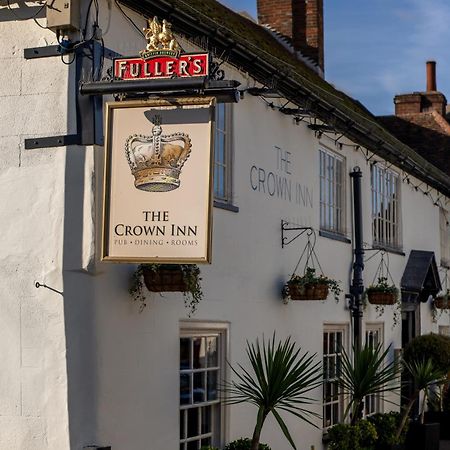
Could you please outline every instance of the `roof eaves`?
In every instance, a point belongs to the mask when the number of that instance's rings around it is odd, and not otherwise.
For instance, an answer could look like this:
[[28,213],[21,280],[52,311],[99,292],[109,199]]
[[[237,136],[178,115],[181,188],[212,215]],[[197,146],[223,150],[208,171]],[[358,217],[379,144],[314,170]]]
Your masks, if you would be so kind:
[[[228,52],[227,62],[250,73],[258,81],[274,80],[278,90],[285,98],[302,107],[308,102],[308,109],[312,110],[315,116],[326,123],[332,121],[334,127],[355,142],[365,147],[435,188],[445,195],[450,197],[450,182],[449,177],[391,134],[377,122],[374,116],[357,102],[334,88],[315,74],[302,63],[293,59],[289,63],[267,53],[264,58],[257,54],[254,47],[234,32],[222,29],[211,19],[204,15],[201,20],[193,15],[194,11],[188,3],[178,0],[122,0],[123,3],[139,13],[149,17],[156,15],[168,18],[172,22],[173,28],[189,37],[208,36],[208,46]],[[251,23],[248,19],[228,10],[229,14],[235,14],[234,19]],[[274,46],[281,46],[272,36]],[[185,11],[191,9],[192,13]]]

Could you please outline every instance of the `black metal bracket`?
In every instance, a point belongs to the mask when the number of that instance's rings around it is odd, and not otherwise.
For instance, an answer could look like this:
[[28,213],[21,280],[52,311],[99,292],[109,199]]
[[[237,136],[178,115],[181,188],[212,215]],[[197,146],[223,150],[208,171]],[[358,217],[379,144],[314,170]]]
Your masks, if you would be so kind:
[[59,45],[24,49],[24,58],[30,59],[69,55],[74,56],[75,77],[76,134],[38,137],[25,139],[24,144],[26,150],[30,149],[63,147],[71,145],[103,145],[103,104],[101,96],[84,97],[79,93],[78,85],[84,77],[89,76],[93,78],[101,76],[101,70],[104,58],[110,60],[120,55],[109,49],[103,48],[101,44],[93,40],[72,50],[63,48]]
[[59,45],[53,45],[51,46],[38,47],[32,48],[28,48],[24,49],[24,58],[28,60],[33,59],[51,57],[60,56],[68,52]]
[[[309,236],[314,235],[314,229],[311,227],[306,227],[290,226],[287,221],[281,220],[281,245],[283,249],[285,247],[301,236],[305,233]],[[286,236],[285,237],[286,232],[291,232],[293,231],[297,232],[295,236],[289,240]]]

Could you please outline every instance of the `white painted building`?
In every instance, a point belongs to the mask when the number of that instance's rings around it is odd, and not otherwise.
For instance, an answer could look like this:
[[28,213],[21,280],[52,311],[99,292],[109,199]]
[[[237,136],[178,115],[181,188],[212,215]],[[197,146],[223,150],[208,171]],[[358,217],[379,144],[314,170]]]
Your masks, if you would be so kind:
[[[212,264],[201,266],[204,297],[194,317],[188,318],[181,294],[147,294],[147,306],[141,314],[127,292],[135,264],[108,264],[100,261],[103,147],[99,145],[73,145],[25,149],[25,139],[43,144],[41,138],[76,134],[82,120],[76,120],[77,71],[71,55],[25,59],[24,49],[57,46],[57,35],[45,27],[44,11],[37,3],[0,5],[0,115],[1,255],[0,350],[0,450],[81,449],[93,444],[119,450],[144,450],[191,449],[211,438],[217,446],[252,433],[257,411],[252,406],[225,406],[219,402],[214,382],[232,377],[226,363],[246,365],[245,343],[276,332],[279,339],[290,335],[305,351],[318,354],[318,359],[338,357],[329,343],[333,339],[350,349],[352,341],[351,314],[343,293],[337,304],[330,295],[327,301],[282,302],[281,289],[292,273],[307,242],[305,234],[282,249],[281,221],[314,228],[317,236],[316,252],[325,275],[340,281],[345,294],[349,292],[353,254],[352,201],[350,171],[358,165],[362,171],[363,234],[367,249],[386,247],[390,273],[399,288],[412,251],[425,251],[441,268],[441,280],[450,260],[449,243],[450,177],[383,129],[372,115],[319,78],[301,62],[285,61],[286,54],[274,36],[265,32],[258,45],[247,40],[246,33],[256,25],[210,1],[191,4],[177,1],[170,12],[169,2],[123,1],[128,20],[114,2],[99,0],[98,21],[106,48],[121,55],[134,55],[146,45],[132,21],[140,30],[152,14],[171,21],[186,51],[209,45],[219,63],[223,47],[233,38],[236,45],[223,57],[226,78],[240,81],[242,90],[263,86],[267,64],[280,74],[274,60],[287,68],[274,87],[282,97],[245,94],[237,104],[218,104],[218,114],[224,114],[216,145]],[[426,273],[405,321],[394,326],[394,309],[387,306],[381,317],[371,304],[364,310],[363,333],[395,349],[402,348],[402,329],[415,317],[413,334],[450,330],[449,313],[432,320],[431,300],[416,303],[417,294],[423,296]],[[286,420],[299,449],[322,448],[322,430],[342,418],[342,400],[323,402],[322,388],[316,390],[314,411],[324,416],[317,429],[287,416]],[[277,450],[290,448],[274,420],[267,421],[261,439]],[[372,284],[382,253],[367,250],[364,285]],[[188,364],[187,347],[193,345],[200,356],[206,347],[219,349],[209,355]],[[180,396],[180,364],[183,369],[181,381],[193,376],[191,388]],[[87,36],[91,35],[97,5],[91,3]],[[221,31],[206,38],[200,32],[215,24]],[[390,410],[390,403],[374,401],[372,410]],[[82,27],[90,4],[84,0],[81,6]],[[295,114],[282,114],[281,108],[302,109]],[[37,14],[37,21],[17,19]],[[267,54],[267,41],[273,45],[273,54]],[[333,125],[331,130],[309,125]],[[84,71],[81,77],[87,81],[92,74]],[[106,51],[104,69],[111,65]],[[302,90],[288,91],[298,82]],[[329,105],[329,117],[326,121],[324,105]],[[388,208],[376,206],[385,198]],[[384,180],[383,188],[372,180]],[[187,394],[193,403],[184,404]]]

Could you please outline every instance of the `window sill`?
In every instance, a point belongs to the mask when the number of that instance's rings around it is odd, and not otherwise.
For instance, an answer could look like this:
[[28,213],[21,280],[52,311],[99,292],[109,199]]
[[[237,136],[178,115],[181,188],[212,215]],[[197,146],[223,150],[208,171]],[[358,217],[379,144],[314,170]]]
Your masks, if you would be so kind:
[[344,235],[337,233],[325,230],[319,230],[319,236],[334,240],[335,240],[346,243],[351,243],[351,240],[349,239]]
[[217,208],[226,210],[237,213],[238,211],[239,213],[239,207],[233,205],[228,203],[220,202],[221,201],[214,200],[213,206]]
[[374,242],[373,247],[373,249],[383,250],[389,253],[395,254],[399,255],[404,256],[406,255],[401,248],[396,248],[390,247],[380,244],[375,244]]

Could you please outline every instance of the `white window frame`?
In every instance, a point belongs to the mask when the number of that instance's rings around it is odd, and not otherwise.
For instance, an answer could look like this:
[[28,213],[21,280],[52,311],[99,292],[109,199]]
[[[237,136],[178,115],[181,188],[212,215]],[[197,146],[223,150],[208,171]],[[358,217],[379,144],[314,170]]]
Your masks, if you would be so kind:
[[448,268],[450,268],[450,212],[443,208],[439,208],[440,235],[440,244],[441,262],[441,266]]
[[[371,165],[372,228],[373,247],[382,247],[387,249],[400,250],[402,245],[401,208],[400,175],[393,170],[386,168],[381,162],[377,162]],[[388,200],[394,195],[392,202]]]
[[[217,381],[219,387],[229,376],[226,362],[229,358],[227,352],[229,348],[229,324],[220,322],[212,322],[180,321],[180,344],[182,338],[217,336],[219,337],[219,348],[218,363],[219,367]],[[217,400],[208,402],[188,404],[179,406],[179,420],[182,420],[182,411],[190,409],[199,409],[199,415],[201,407],[211,406],[216,410],[211,415],[218,414],[219,418],[215,420],[211,420],[212,425],[212,429],[211,433],[213,438],[211,445],[216,446],[223,446],[227,436],[227,425],[229,421],[227,417],[228,411],[222,399],[224,395],[220,395]],[[187,437],[187,414],[183,414],[185,418],[184,429],[185,436],[180,436],[181,430],[180,422],[179,425],[179,440],[180,450],[187,448],[187,442],[197,440],[201,436],[208,436],[199,434],[190,438]],[[191,369],[181,370],[179,367],[179,373],[192,373],[206,370],[204,369]],[[191,379],[191,388],[193,392],[193,382]],[[181,353],[178,359],[180,361]],[[186,445],[182,446],[183,442]],[[179,350],[181,348],[179,343]]]
[[[232,175],[233,167],[232,136],[232,104],[218,103],[216,105],[215,127],[214,140],[214,166],[213,189],[215,201],[221,204],[232,204],[233,198],[233,179]],[[224,117],[224,125],[222,129],[218,116],[222,110]],[[221,156],[218,151],[220,141],[223,145],[223,153]],[[222,178],[220,178],[220,173],[222,173]]]
[[[343,417],[345,408],[345,400],[341,388],[337,385],[338,376],[328,378],[328,373],[329,362],[325,362],[333,358],[338,358],[342,351],[337,354],[330,347],[330,342],[329,338],[330,334],[342,333],[342,349],[348,352],[348,324],[324,324],[322,335],[322,351],[324,374],[322,393],[323,429],[326,430],[332,426],[343,421]],[[336,399],[331,401],[327,401],[326,397],[327,383],[330,383],[334,383],[334,388],[338,390],[336,394]],[[326,413],[327,405],[337,405],[337,419],[334,420],[334,410],[332,408],[331,419],[328,423],[328,417]],[[325,349],[325,334],[328,334],[327,349]]]
[[[371,337],[373,340],[373,344],[377,345],[384,342],[384,323],[380,322],[372,323],[366,323],[365,332],[365,343],[367,344]],[[368,396],[364,399],[364,416],[369,416],[374,414],[383,412],[383,398],[381,393],[377,394],[373,394]],[[376,335],[375,339],[372,338]]]
[[[342,235],[346,234],[346,158],[322,146],[319,149],[319,167],[320,189],[320,229],[328,232]],[[340,171],[338,168],[338,161],[340,164]],[[331,166],[330,162],[334,163]]]

